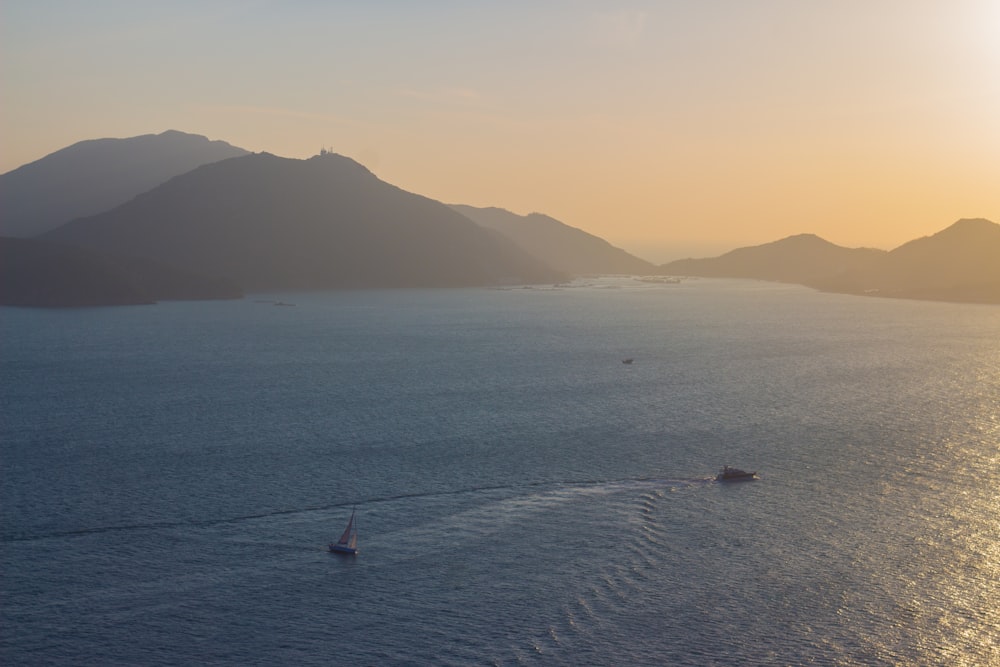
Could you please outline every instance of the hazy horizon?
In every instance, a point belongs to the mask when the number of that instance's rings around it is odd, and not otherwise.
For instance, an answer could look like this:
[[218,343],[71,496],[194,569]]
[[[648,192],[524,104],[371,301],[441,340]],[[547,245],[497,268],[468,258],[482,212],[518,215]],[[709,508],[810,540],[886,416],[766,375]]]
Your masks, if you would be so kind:
[[961,218],[1000,219],[995,177],[1000,165],[1000,5],[987,0],[884,2],[876,6],[770,0],[755,4],[548,2],[534,5],[501,3],[366,3],[182,2],[156,7],[108,0],[88,4],[7,2],[0,9],[0,74],[6,98],[0,121],[0,172],[4,173],[82,140],[179,130],[286,157],[306,158],[324,148],[352,157],[391,184],[445,202],[500,207],[519,214],[542,212],[655,263],[691,256],[708,256],[801,233],[813,233],[840,246],[891,249],[913,239],[935,233]]

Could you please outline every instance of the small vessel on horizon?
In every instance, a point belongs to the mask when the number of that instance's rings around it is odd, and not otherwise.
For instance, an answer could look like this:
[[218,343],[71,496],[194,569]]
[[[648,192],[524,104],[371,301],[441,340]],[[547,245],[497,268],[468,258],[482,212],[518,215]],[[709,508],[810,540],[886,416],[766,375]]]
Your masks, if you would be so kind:
[[743,470],[726,465],[720,471],[716,476],[715,480],[720,482],[737,481],[748,481],[757,479],[756,471],[752,472],[748,472]]
[[331,553],[337,553],[351,555],[356,555],[358,551],[357,546],[357,526],[355,520],[355,510],[352,510],[352,514],[344,531],[337,542],[329,544],[328,548]]

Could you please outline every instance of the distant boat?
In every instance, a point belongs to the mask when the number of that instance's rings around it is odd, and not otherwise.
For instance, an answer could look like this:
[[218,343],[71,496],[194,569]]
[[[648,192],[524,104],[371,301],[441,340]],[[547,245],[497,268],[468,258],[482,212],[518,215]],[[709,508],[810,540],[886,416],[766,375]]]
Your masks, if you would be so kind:
[[632,358],[627,358],[622,360],[622,363],[627,365],[631,365],[633,363],[634,359]]
[[717,475],[715,480],[720,482],[739,481],[749,481],[757,478],[756,476],[756,472],[749,472],[736,468],[731,467],[727,465],[723,467]]
[[352,555],[356,555],[358,551],[357,546],[357,541],[358,537],[355,519],[355,511],[353,511],[346,528],[336,543],[329,543],[329,551],[333,553],[339,553]]
[[681,278],[674,276],[642,276],[634,278],[640,282],[666,284],[677,284],[681,282]]

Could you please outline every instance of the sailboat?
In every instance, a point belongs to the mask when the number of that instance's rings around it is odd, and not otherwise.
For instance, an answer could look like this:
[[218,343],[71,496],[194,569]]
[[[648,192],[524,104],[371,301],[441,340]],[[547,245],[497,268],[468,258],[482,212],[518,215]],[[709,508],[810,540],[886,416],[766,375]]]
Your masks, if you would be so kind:
[[352,509],[352,514],[344,531],[336,543],[329,543],[329,551],[333,553],[338,553],[354,555],[358,553],[357,544],[358,533],[355,518],[355,511]]

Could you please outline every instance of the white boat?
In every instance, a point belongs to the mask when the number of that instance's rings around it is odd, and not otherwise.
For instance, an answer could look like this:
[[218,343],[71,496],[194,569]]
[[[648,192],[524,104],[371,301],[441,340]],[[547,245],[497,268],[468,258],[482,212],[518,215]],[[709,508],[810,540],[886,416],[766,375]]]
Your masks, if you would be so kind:
[[353,510],[347,526],[337,542],[329,544],[329,551],[333,553],[356,555],[358,551],[357,546],[357,541],[358,537],[355,519],[355,512]]

